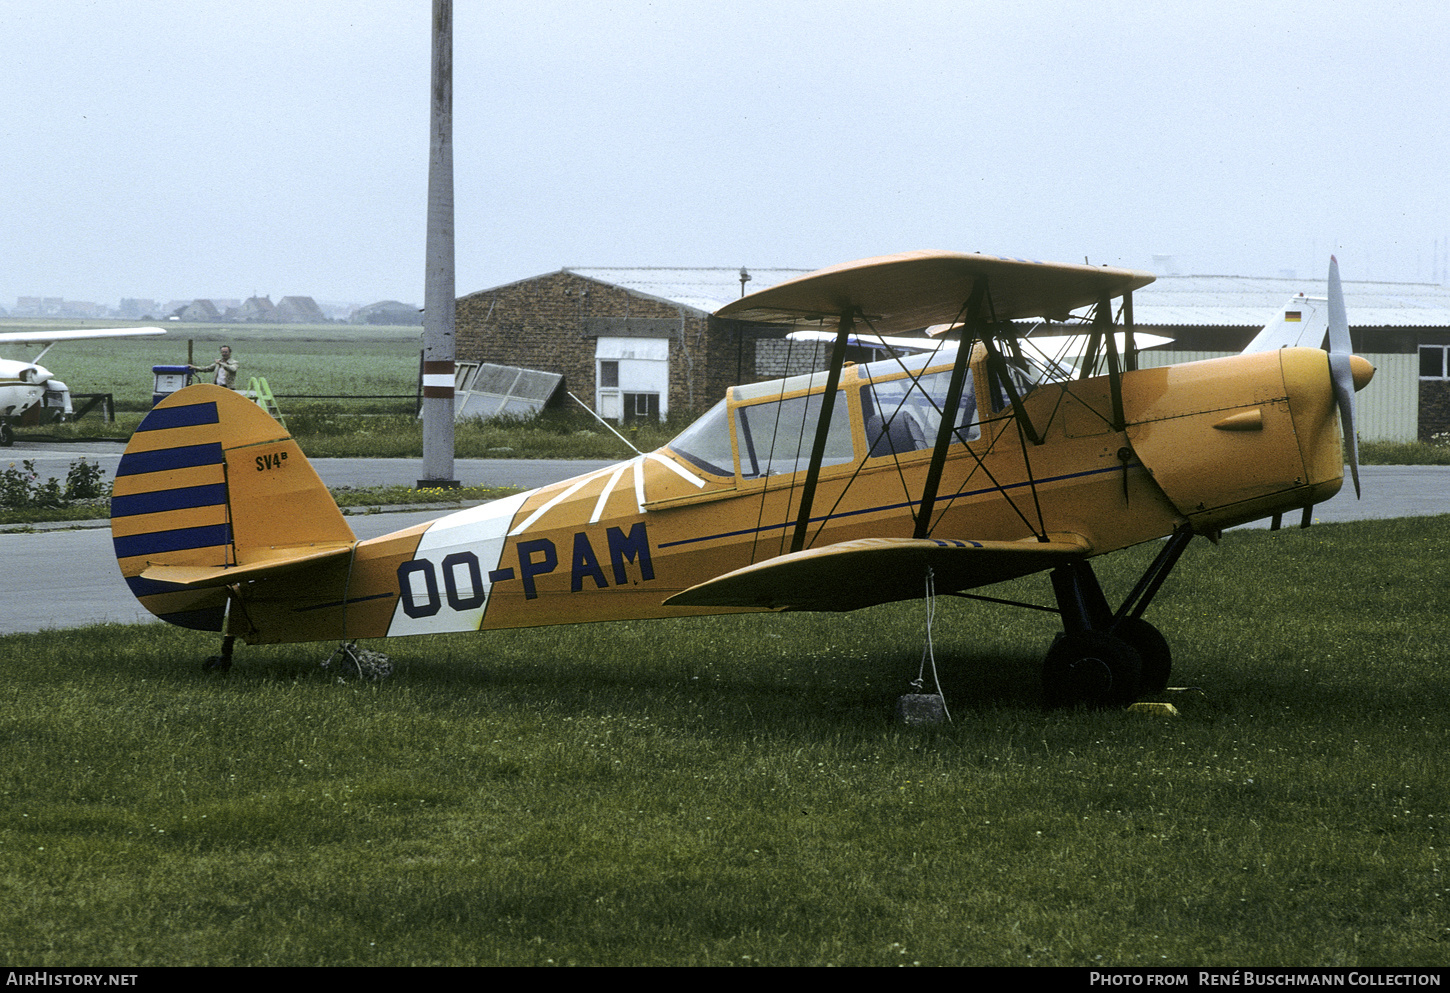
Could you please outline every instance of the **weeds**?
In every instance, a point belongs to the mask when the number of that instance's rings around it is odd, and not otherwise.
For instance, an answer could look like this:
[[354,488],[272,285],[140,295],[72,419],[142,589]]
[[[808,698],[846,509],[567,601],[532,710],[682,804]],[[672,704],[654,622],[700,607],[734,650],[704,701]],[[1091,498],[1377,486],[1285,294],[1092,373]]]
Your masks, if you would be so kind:
[[19,467],[12,461],[0,474],[0,507],[13,510],[34,509],[44,510],[66,508],[79,501],[98,501],[109,497],[111,486],[104,482],[104,472],[99,465],[82,459],[71,463],[64,485],[55,476],[41,482],[32,460],[23,460]]
[[1383,441],[1361,442],[1359,453],[1361,464],[1384,465],[1450,465],[1450,435],[1440,434],[1425,442],[1397,442]]

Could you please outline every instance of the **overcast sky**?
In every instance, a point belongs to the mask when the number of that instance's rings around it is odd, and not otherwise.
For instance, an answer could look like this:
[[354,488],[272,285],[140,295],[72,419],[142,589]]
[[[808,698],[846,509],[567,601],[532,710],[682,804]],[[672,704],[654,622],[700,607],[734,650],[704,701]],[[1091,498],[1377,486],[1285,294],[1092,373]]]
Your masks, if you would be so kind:
[[[1180,272],[1323,277],[1333,251],[1347,279],[1444,280],[1450,236],[1450,3],[1379,0],[1159,2],[698,0],[498,3],[458,0],[454,28],[457,291],[462,294],[570,266],[823,266],[876,254],[932,248],[1155,269],[1154,256],[1173,256]],[[28,294],[115,304],[121,299],[309,295],[321,301],[423,300],[431,0],[44,0],[0,0],[2,89],[0,307]]]

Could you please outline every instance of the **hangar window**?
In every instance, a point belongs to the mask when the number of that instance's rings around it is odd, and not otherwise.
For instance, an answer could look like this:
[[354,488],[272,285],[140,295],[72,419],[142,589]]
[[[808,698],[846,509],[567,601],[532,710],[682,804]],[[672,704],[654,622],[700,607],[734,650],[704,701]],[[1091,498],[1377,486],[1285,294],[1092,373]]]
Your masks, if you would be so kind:
[[1420,371],[1420,378],[1442,380],[1450,378],[1450,363],[1447,363],[1447,352],[1450,352],[1450,346],[1442,345],[1421,345],[1419,349]]

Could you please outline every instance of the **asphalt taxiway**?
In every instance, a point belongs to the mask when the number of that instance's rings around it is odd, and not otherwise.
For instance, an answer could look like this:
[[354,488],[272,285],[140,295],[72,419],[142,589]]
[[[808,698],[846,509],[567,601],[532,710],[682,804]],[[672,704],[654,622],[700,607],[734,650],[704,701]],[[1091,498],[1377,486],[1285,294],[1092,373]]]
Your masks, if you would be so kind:
[[[131,595],[116,566],[106,521],[35,533],[0,533],[0,634],[76,626],[107,621],[126,623],[155,620]],[[1355,500],[1349,480],[1336,498],[1313,509],[1315,523],[1450,514],[1450,466],[1363,466],[1360,471],[1364,499]],[[454,474],[464,485],[503,485],[533,488],[610,465],[608,461],[500,459],[457,459]],[[72,462],[82,458],[98,463],[111,480],[123,446],[118,443],[55,444],[18,440],[12,448],[0,451],[0,468],[29,459],[42,478],[64,478]],[[328,486],[416,485],[422,472],[420,459],[316,459],[311,462]],[[441,516],[447,510],[431,509],[349,516],[349,521],[359,538],[371,538]],[[1297,513],[1283,521],[1285,528],[1299,525]]]

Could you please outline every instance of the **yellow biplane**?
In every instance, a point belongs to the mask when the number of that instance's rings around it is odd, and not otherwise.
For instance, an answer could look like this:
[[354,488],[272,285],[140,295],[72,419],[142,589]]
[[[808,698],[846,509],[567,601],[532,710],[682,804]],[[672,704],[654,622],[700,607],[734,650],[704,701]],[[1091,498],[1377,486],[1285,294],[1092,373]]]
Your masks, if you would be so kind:
[[[1166,685],[1171,662],[1166,640],[1141,616],[1193,536],[1315,505],[1335,495],[1343,481],[1342,423],[1354,470],[1353,395],[1374,373],[1369,362],[1351,353],[1336,264],[1330,263],[1327,351],[1269,326],[1246,354],[1161,368],[1137,369],[1131,294],[1154,279],[1141,271],[921,251],[840,265],[744,297],[717,312],[721,319],[832,332],[832,359],[824,372],[733,387],[717,405],[664,447],[619,464],[361,543],[287,431],[248,400],[215,386],[196,385],[164,399],[142,422],[117,468],[111,529],[122,575],[148,610],[171,623],[223,634],[223,652],[207,664],[228,667],[233,643],[328,641],[736,611],[845,610],[936,594],[958,594],[1035,572],[1048,571],[1064,630],[1046,654],[1043,686],[1050,704],[1123,704]],[[1124,603],[1113,609],[1093,574],[1092,557],[1165,537],[1158,555]],[[1058,361],[1031,346],[1034,321],[1056,332],[1076,315],[1081,324],[1074,361]],[[860,365],[844,361],[849,344],[873,335],[889,357]],[[952,329],[897,351],[894,338],[937,325]]]

